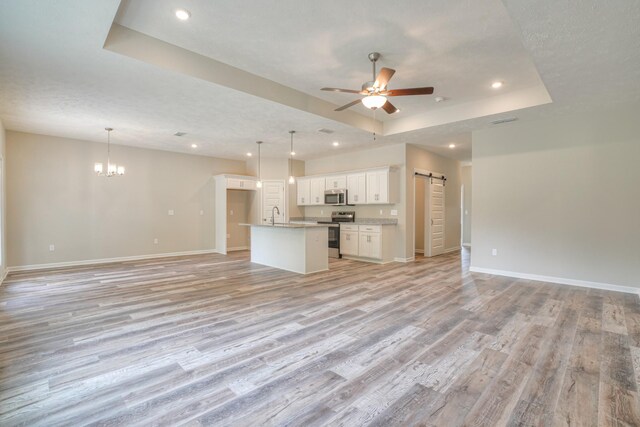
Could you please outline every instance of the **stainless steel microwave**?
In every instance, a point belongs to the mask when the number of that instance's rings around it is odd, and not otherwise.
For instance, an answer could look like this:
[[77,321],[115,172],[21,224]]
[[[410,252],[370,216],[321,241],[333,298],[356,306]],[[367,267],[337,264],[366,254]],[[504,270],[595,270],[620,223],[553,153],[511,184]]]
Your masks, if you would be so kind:
[[336,206],[347,205],[347,189],[333,189],[331,190],[326,190],[324,194],[324,205],[332,205]]

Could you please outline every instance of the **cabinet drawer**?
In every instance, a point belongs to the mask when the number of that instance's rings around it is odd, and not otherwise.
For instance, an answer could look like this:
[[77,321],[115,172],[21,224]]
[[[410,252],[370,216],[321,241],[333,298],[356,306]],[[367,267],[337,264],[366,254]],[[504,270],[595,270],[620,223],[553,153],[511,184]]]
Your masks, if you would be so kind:
[[381,225],[360,225],[359,227],[359,231],[362,232],[377,233],[381,233]]
[[359,231],[359,227],[358,225],[348,224],[340,224],[340,229],[343,231]]

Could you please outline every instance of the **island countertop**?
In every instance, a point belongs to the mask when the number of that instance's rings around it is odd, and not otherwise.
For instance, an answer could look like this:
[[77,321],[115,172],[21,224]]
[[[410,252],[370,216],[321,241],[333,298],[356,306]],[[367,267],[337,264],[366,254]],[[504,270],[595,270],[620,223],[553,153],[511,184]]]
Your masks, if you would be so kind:
[[321,224],[299,223],[275,223],[274,225],[268,224],[259,224],[239,223],[240,226],[258,227],[275,228],[284,228],[288,229],[307,228],[329,227],[333,224]]

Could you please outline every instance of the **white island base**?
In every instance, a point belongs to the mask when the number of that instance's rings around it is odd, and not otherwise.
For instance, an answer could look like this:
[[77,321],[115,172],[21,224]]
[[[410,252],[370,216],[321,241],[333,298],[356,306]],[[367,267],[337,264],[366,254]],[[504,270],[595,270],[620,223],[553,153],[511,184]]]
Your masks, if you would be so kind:
[[251,245],[251,262],[302,274],[306,274],[328,270],[328,226],[318,225],[288,224],[274,225],[262,225],[246,224],[252,228],[250,237]]

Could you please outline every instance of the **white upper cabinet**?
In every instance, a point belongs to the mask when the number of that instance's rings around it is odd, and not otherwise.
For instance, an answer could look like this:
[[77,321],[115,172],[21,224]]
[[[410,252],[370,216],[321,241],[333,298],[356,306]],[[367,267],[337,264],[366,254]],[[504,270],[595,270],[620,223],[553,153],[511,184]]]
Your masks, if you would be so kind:
[[389,187],[390,179],[390,173],[389,169],[383,169],[381,170],[370,171],[366,172],[367,188],[367,204],[386,204],[391,203]]
[[230,178],[226,178],[226,185],[227,189],[253,190],[256,190],[256,183],[255,179]]
[[325,185],[325,189],[327,190],[338,189],[343,189],[347,188],[347,179],[346,175],[340,175],[338,176],[331,176],[326,178]]
[[310,179],[310,201],[310,205],[324,205],[325,177],[315,177]]
[[311,204],[310,199],[310,179],[306,178],[297,178],[296,183],[297,181],[297,205],[302,206]]
[[346,184],[347,191],[348,203],[353,205],[366,203],[366,173],[362,172],[363,173],[356,173],[347,175],[347,186]]
[[298,206],[324,205],[324,191],[334,189],[348,189],[348,204],[352,205],[367,204],[393,204],[398,202],[398,172],[396,168],[388,166],[366,170],[347,172],[343,175],[310,176],[297,178],[297,202]]

